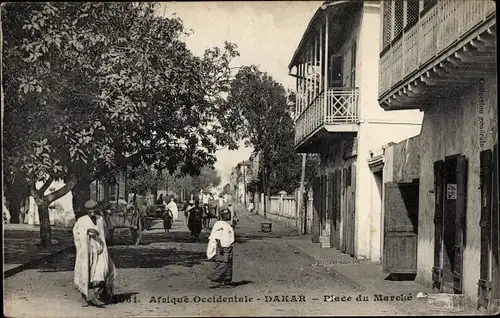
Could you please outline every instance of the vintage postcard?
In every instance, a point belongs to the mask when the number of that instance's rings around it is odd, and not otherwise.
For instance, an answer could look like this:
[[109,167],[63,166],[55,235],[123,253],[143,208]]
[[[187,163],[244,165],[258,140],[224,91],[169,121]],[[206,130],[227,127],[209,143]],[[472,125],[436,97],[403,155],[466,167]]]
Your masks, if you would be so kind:
[[1,4],[3,264],[4,315],[8,317],[168,317],[281,316],[374,316],[493,315],[499,313],[500,295],[496,2],[488,0],[404,0],[350,1],[237,1],[127,2],[10,2]]

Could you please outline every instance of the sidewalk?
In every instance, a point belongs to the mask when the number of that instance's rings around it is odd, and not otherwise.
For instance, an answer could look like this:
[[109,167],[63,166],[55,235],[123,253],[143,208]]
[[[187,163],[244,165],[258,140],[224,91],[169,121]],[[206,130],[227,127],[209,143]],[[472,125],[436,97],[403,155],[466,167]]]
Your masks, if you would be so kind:
[[52,228],[52,246],[45,248],[40,246],[40,241],[39,226],[35,225],[21,224],[3,224],[3,270],[4,278],[7,278],[24,270],[30,268],[67,250],[74,246],[71,229],[61,228]]

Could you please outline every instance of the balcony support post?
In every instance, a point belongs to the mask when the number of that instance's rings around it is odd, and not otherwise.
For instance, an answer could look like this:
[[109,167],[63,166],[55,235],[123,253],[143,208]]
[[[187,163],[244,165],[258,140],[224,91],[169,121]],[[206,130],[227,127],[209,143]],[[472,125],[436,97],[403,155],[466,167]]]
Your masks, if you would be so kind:
[[313,99],[312,92],[313,94],[312,87],[311,73],[312,65],[312,40],[309,40],[308,46],[308,50],[307,73],[307,79],[308,85],[307,89],[308,97],[308,102],[306,107],[308,107],[311,103]]
[[324,94],[323,103],[324,101],[323,110],[323,121],[327,120],[326,119],[327,111],[328,99],[328,81],[329,75],[328,73],[329,55],[328,51],[329,47],[329,18],[328,13],[329,12],[325,11],[325,46],[325,58],[324,69],[325,75],[324,77],[325,81]]
[[303,106],[302,106],[304,103],[304,80],[302,76],[303,75],[302,68],[303,64],[302,63],[302,56],[301,58],[301,62],[299,65],[299,92],[300,90],[299,99],[299,113],[302,114]]
[[320,26],[319,39],[319,48],[320,52],[319,53],[319,59],[320,68],[319,66],[320,74],[320,82],[319,80],[320,87],[319,92],[324,91],[324,79],[325,75],[323,75],[323,62],[324,64],[323,55],[323,41],[324,43],[323,34],[323,28],[324,27]]
[[297,119],[297,118],[299,114],[298,110],[300,97],[299,96],[299,68],[297,64],[296,69],[296,75],[297,73],[296,82],[296,94],[295,107],[294,120]]
[[298,76],[299,74],[298,80],[298,84],[299,88],[298,95],[299,113],[299,117],[302,112],[303,95],[303,91],[302,84],[303,86],[302,79],[302,64],[301,62],[298,66]]
[[315,34],[314,38],[314,42],[313,59],[313,69],[312,67],[313,73],[313,94],[312,96],[313,100],[316,98],[317,94],[317,74],[316,76],[317,70],[317,37]]

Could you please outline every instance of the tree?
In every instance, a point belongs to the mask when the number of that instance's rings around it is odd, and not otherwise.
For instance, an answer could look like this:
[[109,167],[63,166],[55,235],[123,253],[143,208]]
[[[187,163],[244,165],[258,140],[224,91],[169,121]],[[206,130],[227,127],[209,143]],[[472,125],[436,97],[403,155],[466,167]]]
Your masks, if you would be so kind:
[[197,175],[184,174],[179,170],[172,174],[167,169],[159,173],[150,167],[144,166],[140,166],[130,171],[129,178],[129,183],[130,191],[141,194],[145,194],[149,191],[160,188],[166,188],[178,193],[184,190],[188,193],[197,193],[201,190],[205,191],[220,184],[221,179],[216,170],[208,166],[204,166]]
[[[264,192],[268,195],[283,190],[291,193],[299,186],[301,169],[301,158],[294,150],[294,123],[291,117],[290,107],[295,98],[295,93],[285,90],[283,86],[274,80],[271,76],[254,66],[248,66],[240,69],[232,83],[227,106],[234,129],[240,132],[241,137],[246,138],[253,147],[255,153],[260,153],[261,162],[259,166],[258,179],[248,183],[247,188],[255,192]],[[307,160],[307,175],[312,177],[316,165],[314,161]]]
[[[13,190],[16,184],[28,182],[39,207],[42,244],[50,244],[49,203],[72,190],[75,210],[80,210],[89,195],[89,185],[93,179],[110,178],[117,170],[141,165],[154,166],[158,170],[168,169],[173,172],[178,168],[185,173],[196,173],[203,166],[215,162],[215,149],[222,145],[234,149],[236,145],[233,133],[220,124],[227,116],[220,105],[224,95],[228,91],[230,75],[229,64],[232,58],[239,55],[234,44],[226,43],[223,49],[216,48],[207,50],[202,58],[194,56],[179,38],[186,33],[180,19],[155,16],[155,4],[149,3],[10,3],[2,6],[4,44],[5,96],[4,162],[6,169],[5,184]],[[44,195],[52,180],[63,179],[67,185],[47,196]],[[45,181],[40,190],[34,187],[35,181]]]

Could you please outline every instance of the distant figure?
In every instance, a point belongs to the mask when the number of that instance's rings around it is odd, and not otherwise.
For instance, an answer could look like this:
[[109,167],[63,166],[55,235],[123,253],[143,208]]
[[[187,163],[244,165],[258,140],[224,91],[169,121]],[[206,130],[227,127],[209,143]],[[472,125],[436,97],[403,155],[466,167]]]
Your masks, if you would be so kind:
[[186,205],[184,209],[184,213],[186,225],[188,225],[189,217],[190,210],[194,208],[194,200],[190,200],[188,204]]
[[167,206],[170,211],[172,212],[173,220],[174,221],[176,221],[178,218],[178,207],[175,201],[175,198],[172,196]]
[[251,198],[248,206],[248,210],[251,214],[253,212],[254,208],[254,204],[252,199]]
[[163,194],[160,194],[159,198],[157,200],[156,204],[164,204]]
[[76,221],[73,229],[74,241],[76,249],[76,256],[74,274],[74,282],[77,288],[81,293],[84,307],[90,305],[101,306],[107,302],[111,302],[114,290],[115,266],[108,252],[106,241],[106,225],[103,217],[97,215],[97,202],[90,200],[85,205],[88,214],[81,217]]
[[119,204],[117,205],[127,205],[127,203],[124,199],[123,196],[121,196],[117,203]]
[[221,284],[222,287],[232,282],[233,252],[233,247],[235,239],[234,231],[230,223],[231,212],[227,209],[221,210],[221,220],[215,223],[210,235],[206,253],[209,260],[215,260],[215,267],[212,273],[208,276],[209,280],[215,283]]
[[210,195],[208,193],[204,193],[202,197],[202,203],[203,205],[207,205],[207,207],[210,201]]
[[219,207],[222,211],[222,208],[224,204],[224,198],[222,194],[220,194],[218,199]]
[[7,210],[6,201],[4,197],[3,199],[2,207],[3,213],[3,223],[6,224],[10,224],[11,216],[11,215],[8,209]]
[[199,202],[197,199],[194,204],[194,207],[190,209],[189,214],[188,223],[188,227],[194,240],[198,240],[200,234],[202,230],[203,212],[203,208],[199,206]]
[[135,209],[137,210],[138,208],[137,195],[135,192],[132,199],[132,204],[134,208]]

